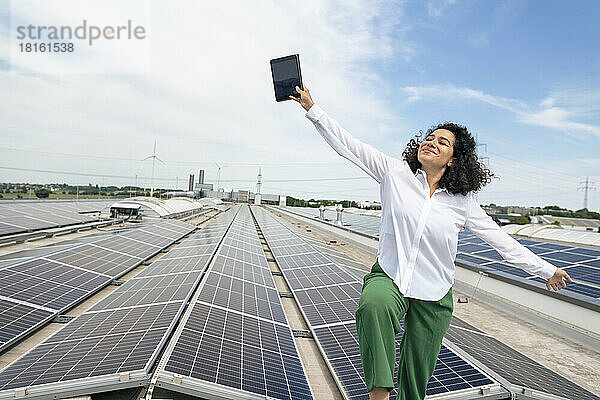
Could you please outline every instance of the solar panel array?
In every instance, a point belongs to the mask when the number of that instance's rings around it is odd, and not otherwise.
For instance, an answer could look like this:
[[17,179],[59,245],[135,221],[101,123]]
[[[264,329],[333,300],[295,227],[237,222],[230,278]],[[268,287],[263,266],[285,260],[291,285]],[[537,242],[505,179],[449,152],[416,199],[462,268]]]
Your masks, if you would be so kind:
[[[80,244],[48,254],[19,262],[0,268],[0,337],[0,351],[5,349],[49,320],[97,291],[118,277],[124,274],[189,232],[193,231],[193,226],[179,221],[169,220],[161,220],[150,225],[90,242]],[[14,318],[17,313],[22,313],[21,317]]]
[[[591,249],[568,245],[533,240],[521,238],[516,238],[519,242],[541,257],[557,267],[564,268],[576,282],[567,284],[567,288],[552,294],[560,296],[566,296],[596,304],[600,302],[600,250]],[[522,282],[538,288],[545,288],[545,280],[531,275],[522,269],[504,260],[500,254],[484,241],[468,230],[462,230],[459,234],[458,249],[456,261],[505,277]],[[380,218],[371,216],[348,214],[344,214],[343,220],[351,225],[345,227],[356,232],[378,238],[378,229]],[[319,216],[319,210],[315,208],[301,207],[291,207],[283,208],[275,206],[274,208],[307,216],[314,217]],[[325,211],[326,217],[335,221],[334,211]]]
[[[132,382],[148,383],[150,377],[149,371],[176,323],[207,265],[233,218],[233,211],[223,213],[204,228],[184,240],[163,257],[149,265],[145,269],[28,353],[0,373],[0,398],[13,398],[15,389],[27,387],[27,394],[33,396],[43,394],[59,395],[66,392],[70,394],[88,394],[114,388],[131,386]],[[170,236],[171,241],[192,231],[192,226],[178,221],[164,221],[155,227],[162,237]],[[151,237],[153,225],[138,230],[144,237],[153,241],[157,238]],[[128,240],[137,240],[135,235],[126,233]],[[122,250],[130,251],[126,245]]]
[[[347,399],[368,399],[361,362],[354,314],[357,308],[362,286],[359,280],[342,267],[304,240],[290,228],[259,207],[252,207],[253,212],[276,260],[302,311],[322,351],[345,394]],[[465,390],[477,392],[482,387],[500,387],[495,382],[443,345],[434,372],[427,386],[427,395]],[[398,349],[402,336],[401,332],[396,338],[396,345]],[[397,358],[395,375],[397,374],[398,362]]]
[[[379,232],[380,218],[371,216],[343,212],[342,220],[345,228],[377,238],[379,237]],[[320,212],[319,208],[307,207],[289,207],[271,206],[274,208],[310,217],[314,219],[318,218],[320,216]],[[331,223],[335,223],[337,216],[337,211],[326,209],[324,213],[325,222]]]
[[[561,294],[584,299],[594,302],[600,300],[600,250],[590,249],[553,243],[536,241],[522,238],[515,239],[543,259],[565,270],[575,282],[567,284],[567,288],[560,291]],[[464,230],[459,233],[458,251],[456,260],[460,262],[475,266],[479,269],[490,271],[499,275],[511,277],[541,287],[545,287],[545,280],[531,275],[522,269],[507,262],[491,246],[471,232]]]
[[[457,345],[500,377],[516,387],[512,387],[513,391],[520,392],[519,388],[526,388],[534,391],[534,393],[551,394],[562,398],[584,400],[600,400],[600,398],[512,348],[460,319],[453,317],[452,323],[446,334],[446,339]],[[548,398],[546,395],[541,398]]]
[[38,247],[27,248],[0,255],[0,269],[4,266],[35,257],[48,254],[59,250],[68,248],[80,243],[89,242],[93,240],[98,239],[101,237],[107,237],[115,233],[110,231],[94,231],[88,235],[71,238],[57,242],[45,243]]
[[89,222],[97,220],[98,219],[81,213],[99,211],[111,204],[113,200],[98,200],[96,201],[47,201],[41,202],[37,201],[25,202],[0,201],[0,236],[68,225]]
[[208,395],[218,395],[230,398],[256,398],[264,396],[277,399],[308,399],[313,397],[289,326],[248,206],[242,206],[207,272],[198,291],[171,342],[160,364],[157,385],[169,389],[199,396]]

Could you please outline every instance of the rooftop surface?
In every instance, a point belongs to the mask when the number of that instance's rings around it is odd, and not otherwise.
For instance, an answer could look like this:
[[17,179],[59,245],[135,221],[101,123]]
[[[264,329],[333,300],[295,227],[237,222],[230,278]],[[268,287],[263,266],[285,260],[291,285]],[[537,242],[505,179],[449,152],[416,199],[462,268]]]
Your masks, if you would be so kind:
[[[132,309],[152,309],[164,303],[164,289],[153,298],[157,285],[151,285],[140,291],[144,282],[164,282],[165,276],[185,273],[195,284],[169,284],[165,287],[185,289],[189,305],[183,303],[170,329],[164,331],[164,340],[152,348],[161,348],[138,383],[142,388],[118,392],[109,391],[128,387],[121,371],[111,385],[102,386],[91,372],[77,394],[86,394],[86,383],[97,398],[111,394],[124,398],[149,395],[148,388],[158,398],[185,398],[185,392],[203,398],[202,394],[217,391],[226,399],[260,392],[227,380],[219,368],[212,383],[205,369],[205,380],[194,374],[193,363],[188,373],[182,366],[174,376],[173,358],[186,342],[186,332],[201,318],[218,321],[220,310],[224,311],[222,343],[228,342],[227,331],[235,326],[229,319],[239,315],[245,326],[255,320],[262,327],[273,326],[277,332],[282,367],[286,374],[287,395],[272,391],[272,398],[304,398],[301,381],[305,380],[313,396],[320,399],[365,398],[359,362],[351,352],[354,345],[349,342],[339,348],[347,355],[333,354],[327,338],[353,340],[353,315],[362,276],[368,271],[375,258],[374,252],[343,237],[328,226],[308,228],[302,219],[254,206],[238,205],[224,213],[218,211],[189,219],[188,224],[197,230],[172,243],[117,279],[120,286],[109,284],[63,313],[72,316],[84,315],[79,320]],[[505,309],[502,302],[492,303],[470,296],[468,303],[457,302],[467,293],[454,290],[455,316],[428,391],[430,398],[441,398],[452,393],[462,398],[508,398],[509,390],[516,391],[525,378],[509,376],[520,369],[536,369],[540,382],[526,382],[533,390],[527,398],[540,398],[544,391],[565,398],[593,398],[600,393],[600,353],[522,319]],[[79,325],[76,319],[66,323],[49,322],[0,355],[0,369],[20,359],[0,374],[0,383],[8,371],[26,363],[30,349],[39,354],[42,340],[57,349],[66,347],[77,336],[65,336]],[[130,229],[114,226],[103,229],[102,235],[79,232],[0,248],[3,259],[23,262],[29,257],[41,257],[50,242],[68,250],[66,243],[76,247],[90,240],[105,240],[108,234],[140,230],[139,224]],[[239,280],[247,299],[249,287],[264,290],[270,304],[267,308],[241,309],[231,300],[236,292],[233,288]],[[242,330],[230,346],[241,346],[228,362],[235,364],[239,354],[247,362],[257,356],[266,372],[268,355],[275,350],[266,348],[265,335],[259,357]],[[459,384],[446,378],[449,371],[459,371],[449,363],[452,358],[470,372],[470,378]],[[297,265],[307,261],[306,250],[329,260],[325,264]],[[324,282],[321,273],[326,267],[342,281],[318,285],[314,279]],[[314,297],[325,290],[334,297],[322,304]],[[48,390],[66,395],[64,389],[48,380]],[[230,293],[228,302],[222,303],[218,296],[207,297],[208,293]],[[246,383],[249,369],[239,364],[241,384]],[[25,394],[31,398],[37,394],[35,380]],[[213,337],[214,333],[200,331],[189,338]],[[195,260],[195,268],[186,270],[182,260]],[[467,387],[487,387],[488,397]],[[482,357],[486,345],[495,347],[488,357]],[[178,296],[170,295],[168,304],[179,304]],[[295,358],[303,365],[300,370],[290,364]],[[137,376],[130,372],[127,377],[132,385]],[[68,374],[54,380],[69,383]],[[226,389],[228,381],[235,390],[229,394]],[[356,369],[354,373],[346,374],[348,365]],[[263,296],[253,291],[256,302]],[[146,378],[156,378],[155,386],[150,383]],[[221,352],[220,365],[227,365]],[[280,294],[275,298],[269,297],[271,291]],[[511,367],[504,370],[498,360]],[[88,334],[88,342],[98,341]],[[207,363],[198,359],[198,367]],[[51,368],[43,375],[52,376]],[[300,376],[290,371],[304,371]],[[309,279],[308,270],[316,273]],[[14,397],[13,388],[6,393]],[[292,348],[282,345],[294,342]],[[184,383],[173,383],[181,377]],[[327,314],[326,309],[339,311]],[[197,357],[206,352],[197,350]],[[149,224],[142,230],[151,231]],[[234,286],[222,286],[225,281]],[[351,297],[338,298],[343,293]]]

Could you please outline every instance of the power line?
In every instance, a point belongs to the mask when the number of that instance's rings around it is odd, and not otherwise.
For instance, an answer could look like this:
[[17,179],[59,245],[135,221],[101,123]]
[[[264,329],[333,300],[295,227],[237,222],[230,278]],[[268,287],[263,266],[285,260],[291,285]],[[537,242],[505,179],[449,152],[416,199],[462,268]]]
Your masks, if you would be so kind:
[[[40,169],[22,168],[0,166],[0,169],[27,172],[36,172],[54,174],[58,174],[91,177],[109,178],[122,179],[133,179],[134,176],[102,174],[67,171],[44,170]],[[367,180],[372,179],[369,177],[334,177],[330,178],[322,178],[300,179],[283,179],[263,180],[263,183],[278,182],[305,182],[328,181],[340,181],[363,180]],[[256,179],[231,179],[227,180],[221,180],[221,182],[243,182],[254,183]],[[173,181],[177,178],[154,178],[155,180],[168,181]],[[140,179],[152,179],[149,177],[139,176],[135,175]]]
[[[135,162],[141,163],[141,159],[110,156],[94,155],[67,153],[20,149],[4,147],[0,147],[0,150],[15,151],[19,152],[40,154],[62,156],[88,159],[92,159]],[[223,163],[222,166],[262,166],[266,165],[271,166],[291,166],[289,167],[298,166],[340,165],[338,166],[346,165],[342,162],[311,162],[306,161],[302,162],[270,163],[266,162],[248,163],[235,162]],[[182,160],[172,161],[166,160],[165,162],[172,165],[191,165],[195,166],[202,165],[212,165],[212,162],[192,161],[180,161]]]

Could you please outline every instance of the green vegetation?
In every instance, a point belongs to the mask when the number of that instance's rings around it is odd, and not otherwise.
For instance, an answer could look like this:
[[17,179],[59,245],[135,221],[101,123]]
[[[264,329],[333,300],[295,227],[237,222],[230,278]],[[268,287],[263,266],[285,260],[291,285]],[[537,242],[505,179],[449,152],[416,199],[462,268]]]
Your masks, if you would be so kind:
[[596,219],[600,219],[600,213],[596,212],[590,211],[586,208],[581,209],[574,211],[570,210],[554,205],[541,208],[539,214],[545,214],[555,216],[577,218]]
[[517,224],[521,225],[528,224],[530,223],[530,219],[526,216],[517,216],[510,218],[510,222],[514,224]]
[[[59,199],[86,198],[111,198],[130,197],[131,195],[146,196],[150,196],[150,189],[131,186],[118,187],[116,186],[101,186],[91,184],[75,186],[64,183],[40,184],[16,183],[0,183],[0,198],[5,199],[36,199],[40,198]],[[154,189],[154,197],[158,197],[173,189]]]
[[48,198],[50,194],[50,191],[46,189],[42,188],[38,189],[37,188],[34,192],[37,198]]
[[355,201],[343,200],[316,200],[312,197],[310,200],[298,199],[291,196],[286,196],[286,206],[308,207],[317,208],[321,205],[328,206],[333,206],[337,204],[342,204],[343,208],[358,207],[357,203]]

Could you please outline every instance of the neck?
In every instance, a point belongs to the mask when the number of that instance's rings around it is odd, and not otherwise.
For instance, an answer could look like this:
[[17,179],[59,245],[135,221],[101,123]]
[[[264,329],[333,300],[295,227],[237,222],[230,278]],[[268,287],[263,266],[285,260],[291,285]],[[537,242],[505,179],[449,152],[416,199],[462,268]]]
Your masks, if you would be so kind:
[[441,169],[435,168],[429,168],[423,165],[421,168],[426,173],[426,177],[430,190],[430,197],[437,188],[438,188],[439,182],[445,171],[445,167]]

